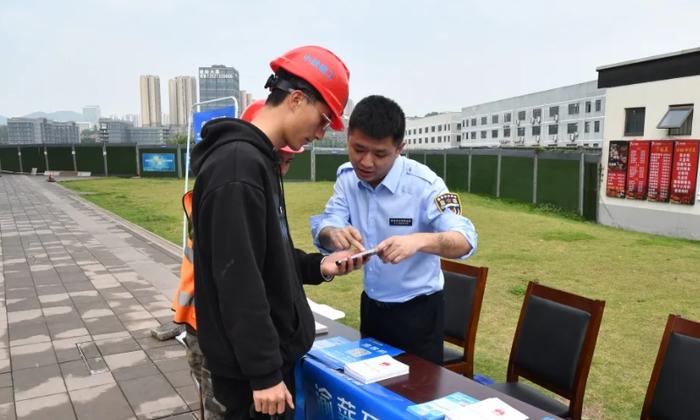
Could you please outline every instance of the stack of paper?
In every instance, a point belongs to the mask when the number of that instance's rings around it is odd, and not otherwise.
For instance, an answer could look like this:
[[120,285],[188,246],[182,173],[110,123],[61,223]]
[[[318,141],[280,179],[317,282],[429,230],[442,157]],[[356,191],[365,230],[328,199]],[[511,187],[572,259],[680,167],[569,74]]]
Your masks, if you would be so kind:
[[318,323],[320,322],[315,322],[315,335],[319,335],[324,334],[328,332],[328,327],[324,324]]
[[327,339],[315,341],[309,355],[322,362],[327,366],[333,369],[342,369],[346,364],[384,355],[395,356],[404,352],[403,351],[383,343],[371,338],[365,338],[351,342],[343,337],[332,337]]
[[461,407],[469,405],[478,402],[479,400],[459,392],[455,392],[444,397],[428,402],[407,407],[408,411],[417,416],[427,420],[443,420],[448,412],[457,410]]
[[365,384],[371,383],[398,376],[409,374],[409,366],[400,362],[388,355],[381,356],[350,363],[346,364],[344,368],[345,374]]
[[448,412],[445,417],[446,420],[526,420],[528,417],[507,404],[498,398],[489,398],[479,402],[465,406],[453,411]]

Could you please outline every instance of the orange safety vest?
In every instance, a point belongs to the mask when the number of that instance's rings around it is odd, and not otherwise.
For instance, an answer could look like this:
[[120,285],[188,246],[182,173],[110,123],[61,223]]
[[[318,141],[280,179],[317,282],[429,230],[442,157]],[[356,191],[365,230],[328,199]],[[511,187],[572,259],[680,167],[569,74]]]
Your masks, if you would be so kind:
[[194,303],[194,286],[193,245],[190,228],[191,227],[192,195],[192,191],[189,191],[182,196],[182,202],[188,224],[188,231],[187,244],[185,248],[180,269],[180,282],[172,303],[172,308],[174,312],[173,322],[180,324],[186,324],[196,331],[197,327]]

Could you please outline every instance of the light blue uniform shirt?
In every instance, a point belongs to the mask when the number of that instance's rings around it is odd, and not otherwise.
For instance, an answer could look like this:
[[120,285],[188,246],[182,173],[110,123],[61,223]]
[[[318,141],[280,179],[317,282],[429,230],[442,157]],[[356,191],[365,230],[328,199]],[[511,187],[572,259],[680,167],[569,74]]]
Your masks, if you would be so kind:
[[[436,202],[436,197],[448,192],[445,182],[425,165],[401,156],[396,159],[385,179],[374,188],[358,178],[349,162],[339,166],[333,195],[327,203],[323,214],[311,216],[311,231],[316,247],[323,252],[328,252],[319,243],[319,232],[326,227],[343,227],[351,225],[361,232],[366,249],[372,248],[388,237],[423,232],[437,232],[456,231],[462,233],[473,249],[460,259],[466,259],[474,253],[477,247],[477,234],[470,220],[449,210],[441,211]],[[371,257],[364,269],[364,289],[370,298],[384,302],[403,302],[418,296],[443,290],[444,279],[440,267],[440,256],[420,252],[397,264],[384,264],[379,257]]]

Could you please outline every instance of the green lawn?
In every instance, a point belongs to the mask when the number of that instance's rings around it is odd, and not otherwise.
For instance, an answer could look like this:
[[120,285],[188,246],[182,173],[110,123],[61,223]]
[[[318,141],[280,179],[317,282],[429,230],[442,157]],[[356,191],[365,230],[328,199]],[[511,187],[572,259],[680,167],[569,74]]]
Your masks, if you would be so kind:
[[[463,193],[464,212],[474,223],[479,234],[479,250],[469,263],[489,267],[489,274],[476,344],[476,372],[503,381],[513,335],[526,285],[531,280],[586,296],[607,301],[587,389],[583,412],[587,418],[639,418],[640,409],[667,316],[671,312],[700,321],[700,242],[681,240],[619,230],[536,210],[526,205],[504,203],[499,200]],[[93,202],[178,244],[181,233],[180,198],[183,186],[182,181],[143,179],[106,179],[62,183]],[[307,217],[321,211],[332,190],[332,183],[318,183],[289,183],[285,186],[292,233],[297,247],[312,251]],[[307,288],[308,295],[316,301],[329,304],[346,312],[346,324],[357,328],[361,275],[354,274],[325,285]]]

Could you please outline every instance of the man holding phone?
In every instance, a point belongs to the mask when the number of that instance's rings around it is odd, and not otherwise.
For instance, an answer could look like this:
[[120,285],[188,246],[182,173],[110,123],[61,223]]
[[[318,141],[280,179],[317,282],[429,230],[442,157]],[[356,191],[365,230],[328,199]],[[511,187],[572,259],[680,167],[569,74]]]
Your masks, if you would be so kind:
[[437,363],[442,362],[444,310],[442,291],[444,280],[440,267],[440,257],[467,259],[477,248],[477,236],[472,223],[462,215],[459,196],[448,191],[444,181],[425,165],[400,156],[404,146],[405,116],[399,105],[390,99],[376,95],[365,98],[357,104],[349,120],[348,135],[348,150],[350,162],[339,166],[333,195],[326,204],[324,213],[311,218],[312,236],[318,249],[326,252],[354,247],[359,251],[375,247],[378,257],[365,257],[364,288],[361,298],[361,334],[373,337]]

